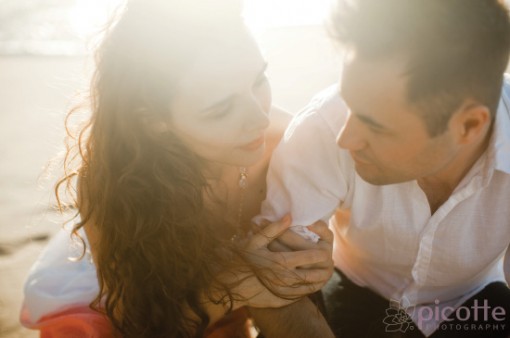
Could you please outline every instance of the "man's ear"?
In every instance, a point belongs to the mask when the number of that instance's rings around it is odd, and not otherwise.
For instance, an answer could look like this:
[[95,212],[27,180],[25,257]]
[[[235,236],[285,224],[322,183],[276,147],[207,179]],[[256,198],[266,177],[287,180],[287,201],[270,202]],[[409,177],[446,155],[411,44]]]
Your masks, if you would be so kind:
[[473,143],[482,138],[484,138],[490,127],[491,123],[491,116],[490,109],[485,105],[477,101],[470,99],[466,99],[459,109],[454,113],[449,123],[450,130],[454,133],[455,138],[459,144],[468,144]]

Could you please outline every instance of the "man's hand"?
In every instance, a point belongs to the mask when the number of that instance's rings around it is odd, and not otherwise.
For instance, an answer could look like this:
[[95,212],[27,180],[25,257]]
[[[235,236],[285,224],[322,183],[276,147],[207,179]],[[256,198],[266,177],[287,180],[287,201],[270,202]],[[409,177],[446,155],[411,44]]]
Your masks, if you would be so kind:
[[304,238],[290,229],[289,229],[284,232],[276,239],[269,244],[269,249],[274,252],[281,252],[298,251],[319,249],[329,252],[330,260],[317,264],[299,267],[303,269],[317,268],[330,269],[332,274],[334,268],[333,265],[332,255],[333,245],[333,233],[323,221],[318,221],[307,227],[310,230],[320,236],[319,242],[315,243]]

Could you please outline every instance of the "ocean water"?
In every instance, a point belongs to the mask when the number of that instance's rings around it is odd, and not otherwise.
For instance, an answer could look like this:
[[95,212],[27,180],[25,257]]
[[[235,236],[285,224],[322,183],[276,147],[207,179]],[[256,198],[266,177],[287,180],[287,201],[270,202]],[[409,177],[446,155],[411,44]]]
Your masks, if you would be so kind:
[[49,54],[70,54],[77,53],[79,48],[78,36],[73,31],[69,22],[69,14],[74,4],[73,1],[65,0],[0,0],[0,53],[4,55]]
[[0,0],[0,55],[79,55],[87,52],[87,44],[94,35],[104,24],[110,12],[120,4],[121,0]]
[[[94,40],[114,11],[122,7],[126,0],[0,0],[0,55],[70,55],[85,54],[90,50]],[[329,8],[330,0],[244,0],[244,17],[248,25],[255,31],[263,30],[269,27],[278,27],[320,25]]]
[[[95,39],[113,12],[122,6],[127,0],[0,0],[0,55],[78,55],[87,54],[93,47]],[[255,33],[277,27],[314,26],[322,25],[328,14],[332,4],[336,0],[244,0],[244,17],[247,23]],[[509,5],[510,0],[500,0]]]

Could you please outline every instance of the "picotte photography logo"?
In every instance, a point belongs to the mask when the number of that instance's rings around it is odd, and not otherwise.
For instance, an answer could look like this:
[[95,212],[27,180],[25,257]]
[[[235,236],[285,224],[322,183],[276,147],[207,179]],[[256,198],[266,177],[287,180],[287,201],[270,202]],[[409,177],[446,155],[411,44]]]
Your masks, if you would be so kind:
[[[394,299],[390,300],[390,305],[386,312],[386,316],[383,320],[386,332],[400,332],[404,333],[410,330],[414,330],[416,325],[421,329],[428,329],[448,331],[503,331],[507,329],[507,315],[505,309],[500,306],[491,306],[487,300],[474,300],[470,306],[460,306],[455,308],[451,306],[442,305],[439,300],[436,300],[433,305],[416,307],[415,305],[411,305],[406,298],[399,301]],[[412,318],[417,319],[415,323]]]
[[405,298],[401,301],[393,299],[390,300],[390,305],[388,309],[386,309],[386,316],[383,320],[383,322],[386,326],[385,328],[386,332],[400,332],[404,333],[415,328],[411,317],[414,313],[415,307],[410,305],[409,301]]

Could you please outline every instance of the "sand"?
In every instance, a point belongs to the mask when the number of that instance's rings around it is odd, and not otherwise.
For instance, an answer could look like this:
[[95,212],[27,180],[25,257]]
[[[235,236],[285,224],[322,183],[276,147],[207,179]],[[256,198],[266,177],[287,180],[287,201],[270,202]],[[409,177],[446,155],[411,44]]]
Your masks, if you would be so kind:
[[20,329],[17,320],[22,297],[22,286],[28,270],[50,236],[58,230],[60,221],[57,213],[52,210],[51,188],[52,178],[46,178],[44,169],[48,162],[62,149],[63,127],[62,120],[69,100],[83,83],[84,57],[63,58],[55,57],[2,57],[0,61],[0,247],[0,337],[24,337],[37,336],[36,332]]
[[[0,337],[38,337],[37,332],[22,328],[18,322],[19,310],[21,305],[23,284],[30,267],[48,240],[58,229],[64,218],[54,211],[54,199],[52,195],[52,186],[60,171],[49,175],[45,169],[49,161],[62,151],[64,134],[63,119],[73,96],[86,86],[91,66],[88,57],[0,57]],[[272,83],[275,103],[291,111],[295,112],[306,103],[315,92],[335,82],[338,77],[337,57],[320,27],[296,27],[284,29],[273,29],[260,34],[261,45],[269,62],[268,74]]]

